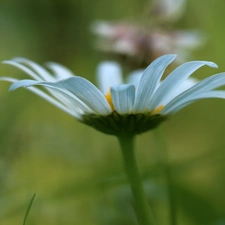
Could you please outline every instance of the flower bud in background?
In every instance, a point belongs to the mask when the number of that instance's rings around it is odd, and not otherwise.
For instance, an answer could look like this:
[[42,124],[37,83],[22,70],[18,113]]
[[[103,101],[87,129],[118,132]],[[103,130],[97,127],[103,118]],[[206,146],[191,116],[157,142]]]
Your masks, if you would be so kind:
[[154,0],[148,8],[148,15],[146,17],[146,23],[142,24],[137,22],[134,23],[126,21],[113,22],[101,21],[96,21],[92,23],[91,30],[96,36],[95,47],[100,51],[107,54],[111,57],[124,63],[131,69],[137,69],[145,67],[155,59],[161,55],[173,53],[177,54],[179,59],[175,61],[178,64],[182,63],[190,58],[192,51],[204,44],[206,39],[200,31],[196,30],[180,30],[172,28],[172,23],[180,18],[184,11],[186,0]]

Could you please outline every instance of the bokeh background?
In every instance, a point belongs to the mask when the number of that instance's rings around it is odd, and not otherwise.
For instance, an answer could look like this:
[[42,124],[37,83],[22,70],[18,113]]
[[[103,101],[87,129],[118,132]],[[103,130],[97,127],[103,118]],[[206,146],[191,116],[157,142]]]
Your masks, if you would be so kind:
[[[36,192],[36,197],[26,224],[39,224],[58,225],[62,224],[103,225],[119,224],[124,225],[137,224],[133,211],[131,193],[123,169],[121,157],[116,138],[102,134],[89,127],[79,123],[73,118],[26,90],[22,89],[15,92],[8,93],[9,84],[1,81],[0,86],[0,224],[9,225],[22,224],[27,207],[32,195]],[[137,156],[147,193],[157,220],[161,224],[169,224],[168,201],[165,174],[160,160],[159,144],[156,140],[158,133],[164,133],[160,143],[164,141],[172,173],[172,186],[177,208],[178,224],[183,225],[225,225],[225,100],[203,100],[190,106],[173,116],[156,131],[143,134],[137,137]],[[56,61],[70,68],[75,74],[83,76],[95,82],[95,71],[97,64],[105,57],[93,48],[94,36],[90,31],[90,24],[95,20],[107,20],[111,21],[132,20],[142,17],[143,10],[147,1],[141,0],[108,1],[102,0],[91,1],[85,0],[22,0],[18,1],[8,0],[0,0],[0,61],[17,56],[23,56],[42,64],[47,61]],[[188,0],[185,15],[173,26],[181,29],[197,28],[205,32],[208,38],[206,44],[193,53],[192,59],[215,61],[219,65],[219,69],[203,68],[194,74],[201,79],[215,73],[225,71],[225,47],[224,40],[225,0]],[[1,64],[0,69],[1,76],[12,76],[20,78],[26,78],[25,74],[10,66]]]

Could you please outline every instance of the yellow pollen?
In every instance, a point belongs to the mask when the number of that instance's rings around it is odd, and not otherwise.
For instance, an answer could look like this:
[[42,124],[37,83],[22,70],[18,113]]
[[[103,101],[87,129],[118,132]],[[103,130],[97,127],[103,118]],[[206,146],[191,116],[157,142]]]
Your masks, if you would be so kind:
[[110,90],[106,93],[105,97],[109,104],[112,110],[114,110],[115,109],[113,103],[111,94]]
[[159,113],[164,107],[163,105],[162,105],[158,107],[152,111],[151,115],[155,115]]

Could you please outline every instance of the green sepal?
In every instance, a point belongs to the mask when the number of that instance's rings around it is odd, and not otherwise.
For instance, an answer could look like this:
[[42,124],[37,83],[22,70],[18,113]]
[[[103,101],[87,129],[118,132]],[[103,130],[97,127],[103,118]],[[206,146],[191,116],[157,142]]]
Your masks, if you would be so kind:
[[117,136],[126,135],[133,135],[140,134],[149,130],[156,128],[159,124],[167,119],[167,117],[159,114],[151,115],[151,113],[126,114],[119,114],[115,111],[110,114],[105,116],[101,115],[97,115],[93,114],[83,115],[82,118],[81,122],[86,124],[94,128],[99,131],[103,132],[103,133]]

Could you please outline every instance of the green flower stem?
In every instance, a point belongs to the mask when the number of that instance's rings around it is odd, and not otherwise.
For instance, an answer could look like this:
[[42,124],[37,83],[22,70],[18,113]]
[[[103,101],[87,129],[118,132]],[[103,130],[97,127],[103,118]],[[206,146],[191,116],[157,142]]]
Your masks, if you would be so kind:
[[124,163],[125,170],[127,174],[128,179],[130,183],[133,195],[135,212],[140,225],[155,225],[155,223],[145,194],[137,164],[136,157],[135,159],[134,142],[134,136],[128,136],[130,135],[126,136],[122,136],[118,137],[122,152]]

